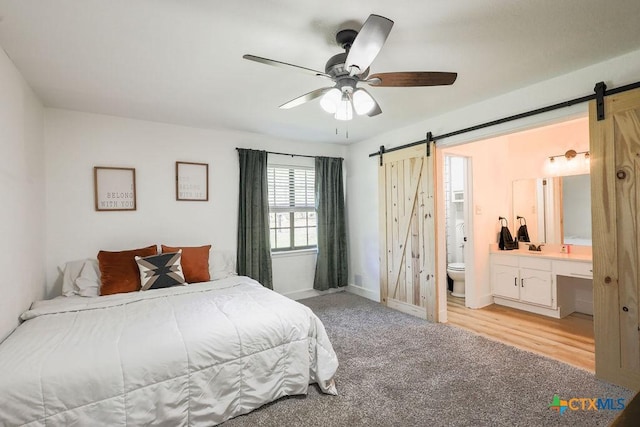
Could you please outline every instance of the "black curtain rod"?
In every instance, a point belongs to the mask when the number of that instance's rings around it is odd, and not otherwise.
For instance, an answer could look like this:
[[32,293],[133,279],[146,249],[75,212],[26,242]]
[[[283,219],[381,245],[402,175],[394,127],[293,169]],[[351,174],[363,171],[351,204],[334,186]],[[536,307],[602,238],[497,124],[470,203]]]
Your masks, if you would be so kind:
[[[440,140],[477,130],[532,116],[562,108],[569,107],[581,103],[597,99],[597,94],[593,94],[580,97],[548,106],[536,109],[488,122],[440,135],[431,137],[431,141]],[[633,83],[604,91],[604,96],[608,96],[638,88],[640,88],[640,81]],[[428,142],[428,139],[418,141],[400,146],[387,149],[370,154],[369,157],[372,157],[391,152],[407,148]]]
[[[269,154],[283,155],[285,156],[298,157],[312,158],[321,157],[327,157],[325,156],[321,156],[305,155],[286,153],[279,152],[265,151]],[[242,148],[236,147],[236,151]],[[339,159],[344,160],[342,157],[338,157]]]

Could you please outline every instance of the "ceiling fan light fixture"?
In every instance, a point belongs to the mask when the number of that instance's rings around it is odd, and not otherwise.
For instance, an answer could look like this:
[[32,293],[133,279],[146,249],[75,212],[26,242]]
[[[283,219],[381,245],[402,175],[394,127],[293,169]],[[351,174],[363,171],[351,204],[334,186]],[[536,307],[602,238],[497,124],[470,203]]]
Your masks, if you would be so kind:
[[333,88],[323,95],[320,101],[320,104],[323,110],[331,114],[336,114],[341,98],[341,94],[342,95],[340,90],[336,88]]
[[321,108],[339,120],[352,120],[355,108],[357,115],[377,116],[383,112],[377,101],[364,89],[356,87],[360,83],[365,83],[375,87],[416,87],[450,85],[454,83],[458,73],[421,71],[401,72],[392,72],[369,74],[371,64],[378,55],[386,41],[394,24],[393,20],[371,13],[359,30],[345,29],[336,33],[336,41],[345,51],[332,56],[326,63],[324,72],[280,61],[248,54],[242,56],[245,59],[272,66],[297,70],[316,77],[320,76],[331,80],[335,86],[327,86],[314,90],[280,105],[280,109],[290,109],[320,98]]
[[358,115],[364,115],[369,113],[375,106],[375,102],[368,92],[363,89],[357,89],[353,95],[353,105],[355,110]]
[[347,121],[353,119],[353,108],[351,100],[347,93],[343,93],[341,98],[337,105],[337,109],[334,116],[338,120]]

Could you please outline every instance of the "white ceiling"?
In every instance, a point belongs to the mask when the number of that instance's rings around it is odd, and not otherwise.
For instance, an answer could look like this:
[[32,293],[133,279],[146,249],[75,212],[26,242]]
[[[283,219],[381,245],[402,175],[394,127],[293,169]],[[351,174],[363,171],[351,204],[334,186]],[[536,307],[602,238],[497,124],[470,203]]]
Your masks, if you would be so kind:
[[[0,0],[0,43],[46,106],[209,128],[225,127],[297,140],[350,143],[414,123],[425,118],[626,53],[640,48],[640,0],[547,0],[525,1],[503,0],[353,1],[247,0],[225,1],[209,0]],[[458,71],[458,79],[453,86],[420,88],[370,88],[384,113],[375,117],[357,117],[346,124],[321,111],[317,100],[291,110],[278,110],[280,104],[328,83],[322,78],[243,60],[241,55],[248,53],[321,70],[329,57],[342,51],[333,41],[337,30],[360,25],[372,12],[395,20],[395,25],[383,49],[371,67],[371,72],[408,71]],[[348,125],[349,139],[344,137]]]

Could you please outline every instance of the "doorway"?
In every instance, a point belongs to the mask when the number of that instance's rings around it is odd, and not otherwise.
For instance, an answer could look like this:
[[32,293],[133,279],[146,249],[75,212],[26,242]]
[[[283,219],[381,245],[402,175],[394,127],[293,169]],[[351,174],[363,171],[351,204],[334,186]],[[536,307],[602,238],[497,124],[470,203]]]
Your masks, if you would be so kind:
[[467,254],[470,246],[467,235],[467,230],[471,230],[469,208],[472,195],[469,179],[471,175],[470,170],[471,159],[465,156],[445,155],[444,160],[444,179],[445,231],[446,257],[447,272],[446,277],[448,298],[453,297],[461,304],[466,305],[467,285],[470,277],[467,273],[467,265],[472,264],[471,259]]
[[[563,279],[561,286],[572,286],[576,314],[562,319],[554,319],[494,303],[490,264],[492,248],[497,247],[497,238],[500,227],[499,217],[507,217],[513,236],[524,219],[518,222],[518,216],[525,217],[533,243],[542,244],[548,250],[561,251],[562,241],[554,241],[543,232],[545,227],[538,224],[538,213],[546,211],[544,206],[534,206],[531,202],[522,209],[513,207],[523,193],[513,183],[530,184],[551,176],[548,169],[550,157],[561,155],[572,149],[579,153],[589,151],[589,129],[587,116],[551,125],[450,147],[440,147],[439,168],[442,185],[438,186],[439,213],[443,219],[438,224],[439,252],[448,255],[439,257],[440,278],[444,276],[451,259],[451,221],[446,221],[447,200],[452,199],[454,184],[448,190],[444,183],[447,179],[447,165],[453,157],[467,158],[467,189],[465,196],[467,217],[464,221],[464,234],[467,238],[464,253],[465,275],[465,295],[464,301],[451,295],[445,278],[439,288],[444,300],[440,318],[452,324],[505,343],[530,350],[534,347],[547,356],[575,364],[579,359],[581,367],[592,370],[594,365],[593,320],[593,301],[591,287],[573,280],[569,284]],[[553,219],[559,218],[558,222],[548,222],[558,230],[570,231],[568,227],[555,226],[563,223],[561,214],[565,209],[559,201]],[[573,239],[571,250],[589,257],[592,249]],[[578,170],[569,170],[565,175],[576,175]],[[562,352],[553,352],[553,348],[563,348]],[[571,359],[572,354],[580,354],[580,358]],[[528,195],[534,194],[535,190],[526,190]],[[573,238],[582,234],[572,231]],[[564,360],[559,353],[568,355]],[[583,154],[575,159],[582,161]]]

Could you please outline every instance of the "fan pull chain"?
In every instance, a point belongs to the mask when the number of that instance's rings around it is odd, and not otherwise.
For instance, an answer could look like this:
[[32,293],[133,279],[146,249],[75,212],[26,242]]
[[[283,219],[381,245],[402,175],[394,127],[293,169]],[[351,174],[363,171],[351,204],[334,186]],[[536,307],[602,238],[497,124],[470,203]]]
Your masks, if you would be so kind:
[[[346,122],[345,125],[345,139],[349,139],[349,135],[348,122]],[[336,127],[335,130],[335,134],[338,135],[339,135],[338,127]]]

